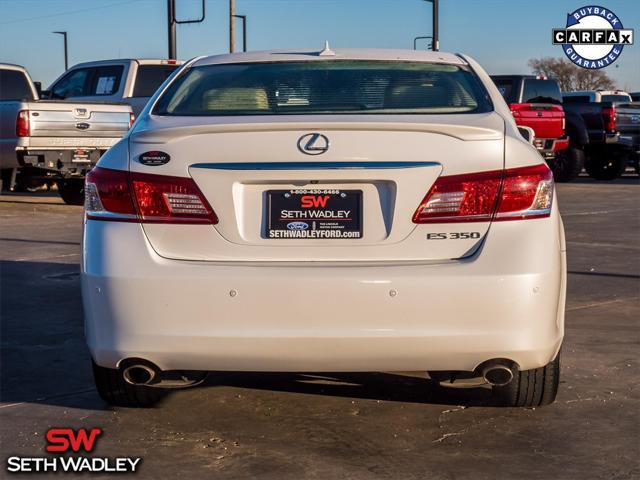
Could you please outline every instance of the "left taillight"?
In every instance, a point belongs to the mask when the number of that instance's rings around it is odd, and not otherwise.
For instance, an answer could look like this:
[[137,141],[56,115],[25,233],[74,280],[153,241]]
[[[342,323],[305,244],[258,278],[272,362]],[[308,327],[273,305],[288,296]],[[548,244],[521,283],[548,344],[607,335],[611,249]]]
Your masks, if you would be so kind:
[[218,220],[213,210],[195,183],[191,178],[133,173],[96,167],[87,175],[85,183],[85,208],[87,219],[149,223],[188,224],[215,224]]
[[29,110],[19,110],[16,120],[16,133],[17,137],[30,137],[30,115]]
[[544,163],[535,166],[459,175],[443,176],[438,178],[418,207],[413,216],[413,223],[434,223],[487,222],[492,220],[503,221],[549,217],[551,210],[554,186],[552,172]]
[[135,117],[134,113],[130,112],[129,115],[129,127],[130,129],[133,125],[135,121]]

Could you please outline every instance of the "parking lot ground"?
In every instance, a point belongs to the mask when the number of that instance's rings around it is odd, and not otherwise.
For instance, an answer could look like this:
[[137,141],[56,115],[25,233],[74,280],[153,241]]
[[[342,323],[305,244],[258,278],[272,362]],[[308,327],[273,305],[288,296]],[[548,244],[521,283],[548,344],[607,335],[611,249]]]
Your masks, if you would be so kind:
[[614,182],[598,183],[586,178],[559,186],[559,202],[567,233],[569,274],[566,325],[560,392],[555,405],[534,409],[504,409],[485,406],[486,391],[437,387],[418,374],[385,373],[304,375],[298,374],[212,373],[203,386],[170,394],[159,407],[143,411],[105,406],[93,389],[88,352],[84,344],[79,279],[82,208],[63,205],[54,194],[0,196],[1,342],[0,436],[3,464],[0,475],[7,477],[6,458],[11,455],[42,456],[45,444],[44,433],[51,427],[101,427],[104,431],[94,456],[142,456],[139,478],[253,478],[296,479],[304,478],[495,479],[640,479],[640,361],[640,186],[637,175],[630,175]]

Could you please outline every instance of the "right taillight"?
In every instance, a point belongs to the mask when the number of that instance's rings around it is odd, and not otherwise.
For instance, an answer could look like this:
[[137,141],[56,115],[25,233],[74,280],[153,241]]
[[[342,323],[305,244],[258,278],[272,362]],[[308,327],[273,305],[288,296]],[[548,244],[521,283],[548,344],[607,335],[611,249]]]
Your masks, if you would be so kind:
[[17,137],[30,137],[30,121],[29,110],[22,110],[18,112],[16,120],[16,133]]
[[534,166],[469,174],[439,177],[416,210],[413,216],[413,223],[428,223],[480,222],[512,220],[548,217],[551,211],[554,185],[551,170],[544,164]]
[[123,221],[148,223],[217,224],[217,217],[192,178],[145,174],[127,172],[96,167],[87,175],[85,183],[85,208],[87,219]]
[[609,107],[602,108],[602,115],[605,128],[607,131],[612,132],[616,130],[616,117],[617,115],[616,108],[613,106]]

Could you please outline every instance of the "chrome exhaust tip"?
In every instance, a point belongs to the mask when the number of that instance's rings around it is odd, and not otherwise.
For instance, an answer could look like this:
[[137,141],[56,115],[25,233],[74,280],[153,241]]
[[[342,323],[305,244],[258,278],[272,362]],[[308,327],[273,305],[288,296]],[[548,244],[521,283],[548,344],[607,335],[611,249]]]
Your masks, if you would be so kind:
[[123,369],[122,375],[124,380],[128,383],[132,385],[147,385],[151,383],[156,376],[156,371],[150,367],[146,365],[142,364],[133,364]]
[[503,386],[507,385],[512,381],[514,377],[512,369],[507,366],[498,364],[494,364],[486,367],[482,370],[482,376],[487,383],[493,386]]

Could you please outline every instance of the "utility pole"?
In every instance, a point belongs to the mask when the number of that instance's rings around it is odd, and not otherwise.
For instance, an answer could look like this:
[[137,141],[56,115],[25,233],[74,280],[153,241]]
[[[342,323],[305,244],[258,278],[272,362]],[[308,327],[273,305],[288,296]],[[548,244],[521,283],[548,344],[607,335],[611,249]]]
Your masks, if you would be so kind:
[[168,59],[177,59],[176,30],[176,26],[179,24],[185,24],[200,23],[204,21],[206,13],[205,10],[205,0],[202,0],[201,5],[202,12],[200,18],[191,20],[176,20],[176,9],[175,0],[167,0],[167,16],[168,38]]
[[168,32],[168,59],[177,59],[176,40],[176,28],[175,5],[175,0],[167,0],[167,10]]
[[424,0],[431,3],[432,3],[432,42],[431,46],[433,51],[439,51],[439,0]]
[[229,0],[229,52],[234,54],[235,50],[235,20],[234,22],[235,14],[235,0]]
[[243,52],[247,52],[247,16],[245,15],[234,15],[234,18],[238,18],[242,20],[243,30]]
[[63,36],[64,46],[64,61],[65,71],[68,70],[68,51],[67,32],[65,31],[55,31],[54,34],[59,34]]
[[432,23],[433,21],[432,30],[433,39],[432,42],[432,51],[439,51],[439,0],[432,0],[433,4]]

